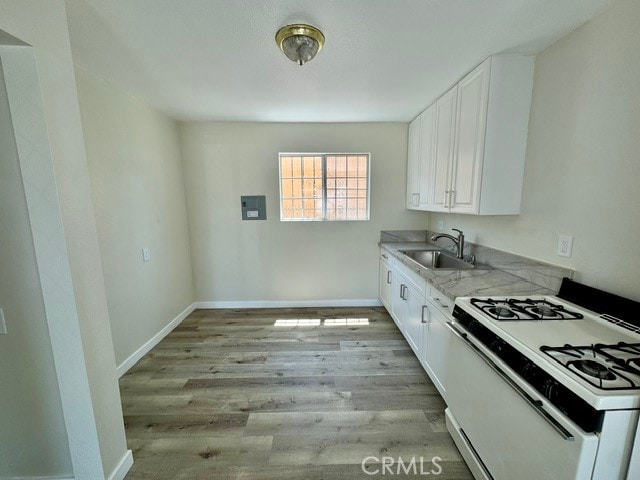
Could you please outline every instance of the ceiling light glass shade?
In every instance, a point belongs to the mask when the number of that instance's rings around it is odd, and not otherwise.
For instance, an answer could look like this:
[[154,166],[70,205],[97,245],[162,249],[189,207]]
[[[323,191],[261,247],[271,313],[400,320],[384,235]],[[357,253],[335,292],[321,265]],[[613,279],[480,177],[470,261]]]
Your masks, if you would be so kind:
[[321,31],[312,26],[303,24],[287,25],[280,29],[276,35],[276,41],[279,47],[289,59],[301,65],[314,58],[317,53],[321,50],[324,44],[325,38]]

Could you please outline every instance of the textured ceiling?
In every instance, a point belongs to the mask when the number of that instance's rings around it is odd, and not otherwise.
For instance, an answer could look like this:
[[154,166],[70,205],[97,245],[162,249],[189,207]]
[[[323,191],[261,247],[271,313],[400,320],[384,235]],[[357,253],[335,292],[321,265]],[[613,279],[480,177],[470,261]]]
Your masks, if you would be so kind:
[[[74,62],[176,118],[194,120],[312,121],[409,121],[464,73],[491,54],[503,52],[537,53],[603,10],[612,0],[168,0],[66,0]],[[312,23],[326,34],[326,46],[314,60],[301,67],[288,60],[278,49],[273,37],[280,26],[298,22]]]

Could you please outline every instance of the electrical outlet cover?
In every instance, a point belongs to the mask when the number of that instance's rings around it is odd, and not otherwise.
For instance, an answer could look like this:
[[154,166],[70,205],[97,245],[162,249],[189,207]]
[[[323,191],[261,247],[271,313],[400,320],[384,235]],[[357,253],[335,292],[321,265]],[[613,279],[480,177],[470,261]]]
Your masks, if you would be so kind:
[[560,256],[570,258],[572,254],[573,236],[561,235],[560,234],[558,242],[557,255]]

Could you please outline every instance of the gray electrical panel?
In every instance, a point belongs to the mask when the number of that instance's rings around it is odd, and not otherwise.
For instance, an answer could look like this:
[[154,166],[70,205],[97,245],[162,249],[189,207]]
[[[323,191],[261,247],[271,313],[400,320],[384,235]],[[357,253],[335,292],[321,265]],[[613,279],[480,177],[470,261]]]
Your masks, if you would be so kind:
[[242,220],[266,220],[266,198],[263,194],[262,196],[241,196],[242,216]]

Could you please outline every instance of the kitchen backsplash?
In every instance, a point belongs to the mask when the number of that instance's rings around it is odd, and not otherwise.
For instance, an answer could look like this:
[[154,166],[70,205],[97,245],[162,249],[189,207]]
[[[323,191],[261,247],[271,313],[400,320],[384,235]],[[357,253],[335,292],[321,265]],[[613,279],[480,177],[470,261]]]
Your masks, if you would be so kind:
[[[478,263],[484,264],[513,275],[550,290],[557,292],[564,277],[573,278],[575,272],[573,270],[510,253],[488,247],[471,242],[466,242],[464,254],[469,255],[474,254]],[[441,232],[397,230],[395,231],[382,231],[380,237],[380,243],[392,243],[421,242],[433,243],[454,253],[455,248],[452,242],[445,238],[434,242],[430,240],[431,236]]]
[[380,243],[394,243],[417,242],[428,242],[428,231],[424,230],[396,230],[394,231],[381,231]]

